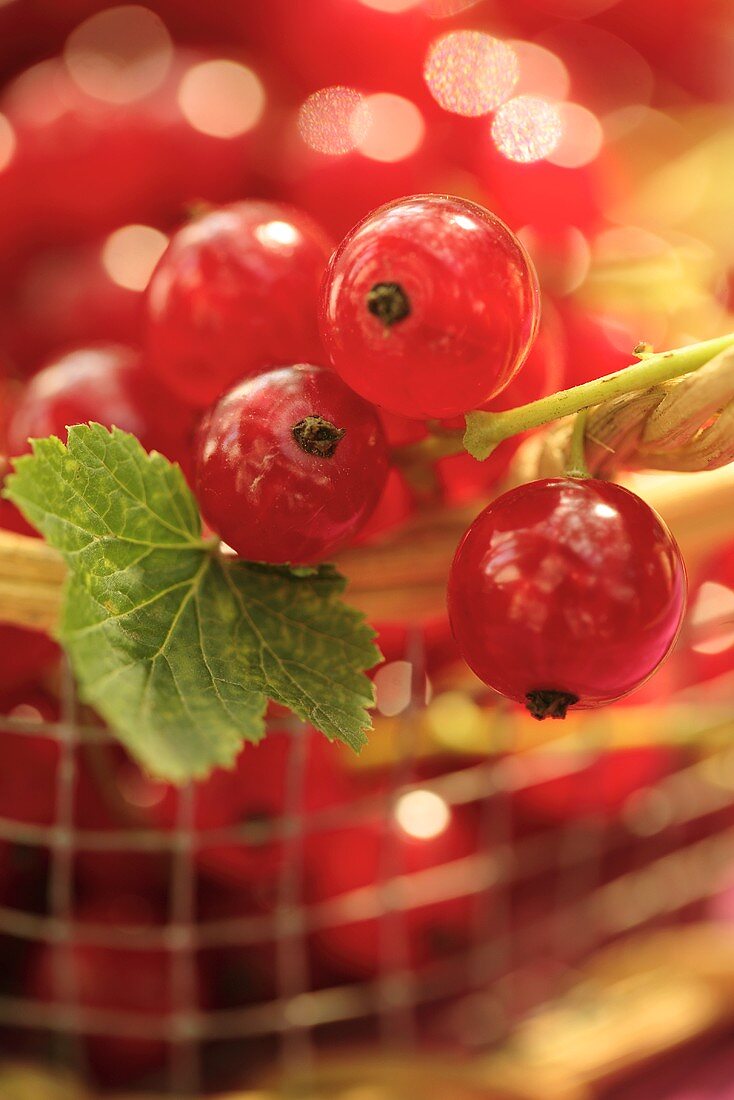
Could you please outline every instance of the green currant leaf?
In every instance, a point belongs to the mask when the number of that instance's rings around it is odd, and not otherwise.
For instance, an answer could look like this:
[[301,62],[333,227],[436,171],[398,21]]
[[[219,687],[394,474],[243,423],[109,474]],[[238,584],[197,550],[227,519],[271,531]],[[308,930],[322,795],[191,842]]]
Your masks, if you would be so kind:
[[93,424],[71,427],[67,446],[55,438],[33,441],[33,454],[17,459],[5,493],[65,558],[70,568],[59,636],[69,653],[83,698],[98,710],[125,744],[150,772],[176,783],[205,776],[212,767],[232,764],[244,740],[257,741],[264,735],[264,714],[268,698],[282,704],[326,734],[358,750],[365,742],[374,690],[364,672],[380,659],[364,617],[341,600],[345,582],[332,566],[293,570],[222,557],[213,541],[202,540],[199,510],[180,470],[157,453],[147,454],[132,435]]

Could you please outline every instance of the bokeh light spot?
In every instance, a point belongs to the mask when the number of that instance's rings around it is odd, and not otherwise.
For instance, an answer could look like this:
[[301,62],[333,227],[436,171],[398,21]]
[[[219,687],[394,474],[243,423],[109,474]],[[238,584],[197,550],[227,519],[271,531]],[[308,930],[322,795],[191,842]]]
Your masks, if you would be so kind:
[[545,158],[556,149],[561,139],[563,130],[561,116],[556,105],[542,97],[526,95],[513,98],[498,109],[492,123],[491,133],[498,150],[508,159],[521,163],[531,163]]
[[10,163],[14,156],[16,148],[16,139],[15,132],[11,124],[4,114],[0,114],[0,171],[3,171]]
[[447,803],[436,793],[426,790],[414,790],[406,793],[398,799],[395,809],[395,817],[398,824],[405,833],[412,838],[426,840],[435,838],[445,831],[449,824],[451,816]]
[[299,233],[295,226],[285,221],[275,220],[257,226],[253,235],[266,247],[280,250],[284,248],[289,249],[299,241]]
[[706,655],[715,655],[726,651],[734,646],[734,591],[727,586],[708,580],[701,585],[694,605],[689,614],[689,625],[693,635],[691,647],[695,652]]
[[548,156],[549,161],[558,166],[568,168],[579,168],[593,161],[601,151],[604,138],[603,128],[598,118],[583,106],[573,103],[562,103],[558,105],[562,128],[562,134],[557,146]]
[[373,680],[376,694],[376,705],[379,712],[387,717],[393,717],[407,709],[411,702],[412,692],[413,666],[409,661],[392,661],[382,666],[376,673]]
[[482,0],[425,0],[424,6],[431,18],[438,19],[447,18],[456,15],[477,5]]
[[546,13],[566,19],[587,19],[615,6],[620,0],[533,0],[535,6]]
[[558,297],[566,296],[579,288],[587,278],[591,267],[591,248],[588,240],[578,227],[571,225],[565,226],[550,241],[532,225],[525,225],[517,231],[517,235],[528,251],[535,264],[542,286]]
[[448,111],[469,117],[477,117],[489,112],[505,101],[511,95],[519,77],[519,65],[517,55],[511,46],[481,31],[456,31],[444,35],[435,40],[429,48],[424,67],[424,77],[431,93],[441,107]]
[[363,96],[355,89],[342,86],[333,86],[318,90],[309,96],[300,107],[297,121],[299,133],[308,146],[319,152],[332,155],[343,155],[352,151],[365,139],[371,124],[371,117]]
[[141,291],[146,288],[153,270],[168,244],[168,238],[164,233],[150,226],[132,224],[114,231],[105,241],[102,251],[102,263],[108,275],[117,285],[133,291]]
[[[386,162],[396,162],[410,156],[420,147],[425,131],[425,126],[422,114],[409,99],[389,93],[379,93],[367,97],[364,103],[370,119],[366,132],[357,140],[357,147],[362,154],[371,159]],[[357,109],[357,126],[362,127],[361,109]]]
[[627,105],[649,103],[654,90],[655,80],[650,64],[632,43],[594,24],[582,22],[562,21],[549,27],[536,37],[535,41],[561,58],[573,75],[573,97],[600,116]]
[[117,777],[117,783],[120,794],[127,803],[140,809],[150,809],[163,802],[169,789],[164,783],[151,779],[144,775],[136,768],[132,766],[122,767]]
[[246,66],[226,59],[217,59],[194,65],[184,75],[179,86],[178,97],[179,106],[187,121],[197,130],[210,136],[222,138],[232,138],[247,132],[259,122],[265,107],[266,97],[264,88],[256,73]]
[[423,0],[360,0],[363,5],[377,11],[393,14],[398,14],[416,7],[420,6]]
[[569,93],[571,80],[567,66],[554,52],[535,43],[521,40],[513,40],[509,44],[516,53],[519,64],[519,78],[515,91],[516,96],[528,94],[544,96],[554,100],[564,100]]
[[65,43],[63,55],[65,64],[73,80],[87,94],[107,102],[122,103],[130,102],[149,94],[159,86],[167,74],[173,58],[173,44],[167,29],[158,15],[146,8],[138,5],[128,5],[107,9],[89,17],[70,33]]
[[40,710],[31,704],[27,703],[20,703],[10,709],[8,716],[15,719],[19,719],[25,722],[32,723],[39,723],[43,722],[43,716]]

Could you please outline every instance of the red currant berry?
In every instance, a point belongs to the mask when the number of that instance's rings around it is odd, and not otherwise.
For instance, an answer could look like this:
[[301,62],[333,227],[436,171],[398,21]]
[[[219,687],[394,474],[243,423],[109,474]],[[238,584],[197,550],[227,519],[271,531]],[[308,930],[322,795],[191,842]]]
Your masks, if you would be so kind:
[[[172,976],[173,955],[164,949],[133,946],[107,946],[102,939],[108,926],[108,939],[119,939],[120,927],[133,922],[144,930],[153,932],[160,917],[135,898],[129,905],[125,898],[117,897],[112,905],[109,898],[79,910],[74,940],[69,944],[43,944],[31,960],[26,983],[27,994],[40,1002],[54,1002],[61,994],[67,997],[74,993],[75,1003],[88,1010],[126,1014],[137,1019],[142,1028],[147,1021],[158,1034],[176,1006]],[[96,1078],[108,1084],[127,1083],[164,1064],[167,1052],[165,1041],[159,1038],[143,1038],[121,1033],[114,1026],[102,1027],[85,1038],[86,1053]],[[209,992],[205,975],[199,973],[196,994],[200,1007],[209,1005]],[[73,976],[73,984],[60,989],[57,982],[61,962]],[[84,934],[87,925],[93,929],[91,937]]]
[[[551,306],[550,313],[544,309],[543,318],[537,337],[523,367],[503,391],[483,407],[488,411],[502,411],[534,401],[555,392],[563,387],[565,371],[565,346],[562,328]],[[484,462],[478,462],[465,452],[438,460],[436,471],[444,501],[459,504],[489,496],[506,474],[516,452],[522,441],[522,436],[515,436],[502,442]],[[449,426],[456,428],[463,428],[463,420],[459,418]]]
[[[682,764],[679,754],[667,747],[640,746],[603,753],[589,760],[580,757],[574,768],[572,760],[567,773],[549,778],[529,771],[530,782],[515,791],[512,804],[521,816],[533,821],[558,823],[602,816],[608,819],[616,817],[633,794],[638,790],[653,787]],[[528,758],[528,769],[533,767]]]
[[[239,824],[248,828],[248,835],[214,844],[202,830],[197,861],[203,888],[201,902],[211,915],[221,918],[272,911],[277,903],[279,878],[283,875],[286,846],[282,826],[288,807],[288,775],[294,753],[303,751],[301,774],[301,804],[306,815],[348,804],[353,793],[349,778],[343,769],[338,749],[317,732],[305,730],[297,735],[272,731],[259,746],[246,746],[227,785],[220,780],[218,785],[229,812],[227,824]],[[209,780],[197,787],[197,817],[201,808],[211,820],[214,816],[211,803],[218,793]],[[295,738],[307,738],[302,751],[296,747]],[[214,772],[212,778],[224,773]]]
[[286,153],[275,180],[279,195],[314,217],[325,229],[339,240],[371,211],[384,204],[421,190],[436,179],[439,161],[436,148],[424,140],[420,148],[402,159],[388,162],[372,159],[357,150],[342,156],[329,156],[307,147],[301,142],[284,142]]
[[42,438],[53,434],[65,440],[67,426],[92,421],[120,428],[135,435],[147,450],[158,449],[170,459],[186,462],[193,430],[193,417],[188,407],[180,406],[157,383],[136,351],[119,345],[102,345],[70,351],[34,375],[27,385],[13,413],[8,430],[8,447],[11,455],[18,455],[30,450],[28,438]]
[[76,242],[128,223],[167,224],[180,215],[181,206],[194,198],[217,202],[230,201],[249,188],[252,172],[254,130],[222,138],[197,125],[183,110],[182,99],[199,115],[216,110],[222,91],[211,87],[211,98],[201,91],[201,76],[196,80],[195,67],[213,58],[199,51],[175,50],[166,77],[155,89],[126,102],[115,101],[121,89],[111,66],[109,83],[93,95],[83,89],[62,58],[48,59],[26,70],[8,85],[0,99],[0,105],[18,139],[14,157],[0,178],[4,215],[0,238],[9,248],[57,241]]
[[196,493],[206,521],[237,554],[250,560],[278,563],[319,561],[352,538],[368,518],[381,494],[388,472],[387,448],[377,413],[329,370],[315,366],[301,365],[278,369],[244,381],[220,399],[207,416],[199,432],[196,453]]
[[47,250],[37,253],[17,277],[10,307],[11,316],[4,339],[14,361],[26,373],[36,369],[43,360],[64,350],[100,341],[140,343],[142,335],[144,293],[122,285],[112,276],[105,263],[106,240],[73,248]]
[[582,309],[570,299],[559,304],[559,313],[565,332],[568,353],[566,361],[566,374],[565,385],[571,387],[623,369],[634,360],[632,351],[636,341],[630,332],[628,339],[619,332],[621,338],[615,343],[612,338],[613,328],[609,318],[592,314]]
[[[395,915],[405,937],[409,965],[419,968],[465,950],[471,941],[474,901],[469,890],[464,896],[437,899],[421,894],[421,883],[429,880],[420,874],[433,872],[435,882],[441,876],[441,868],[476,854],[478,840],[473,815],[449,808],[440,797],[428,791],[414,790],[399,799],[392,828],[371,818],[357,826],[326,832],[317,832],[305,840],[305,899],[318,915],[321,904],[332,902],[332,920],[315,931],[310,941],[317,959],[340,977],[374,977],[388,962],[384,937],[384,921],[371,914],[359,915],[365,911],[364,892],[372,891],[387,873],[416,875],[415,883],[406,881],[403,912]],[[338,905],[343,896],[345,905],[340,913]],[[387,870],[393,860],[394,872]]]
[[523,163],[507,159],[490,141],[482,140],[475,143],[476,154],[475,169],[479,178],[484,181],[497,209],[510,225],[517,228],[529,226],[537,233],[555,232],[573,225],[587,236],[591,236],[603,226],[608,195],[617,168],[608,156],[574,169],[560,167],[545,160]]
[[373,91],[381,91],[387,86],[386,77],[389,73],[389,91],[409,95],[425,95],[422,75],[423,59],[436,25],[421,2],[345,3],[341,0],[268,0],[267,5],[240,3],[237,7],[241,37],[261,52],[276,57],[291,83],[306,91],[331,85],[347,84]]
[[[74,764],[75,777],[73,807],[73,821],[77,831],[73,861],[75,897],[81,904],[118,897],[122,893],[129,897],[144,898],[149,902],[164,904],[171,875],[170,854],[163,850],[142,850],[132,842],[127,847],[122,839],[127,830],[143,829],[151,823],[148,814],[149,791],[124,785],[124,780],[132,773],[142,778],[142,774],[118,743],[89,740],[78,747]],[[86,836],[91,833],[96,839],[99,832],[116,833],[120,842],[112,851],[87,845]]]
[[646,682],[669,652],[678,634],[685,606],[686,572],[677,545],[656,512],[626,488],[597,480],[549,479],[518,487],[494,501],[473,523],[460,544],[450,572],[448,602],[451,625],[462,656],[481,679],[496,691],[528,706],[535,717],[564,717],[567,707],[594,708],[620,698]]
[[[38,825],[53,825],[57,807],[57,773],[60,755],[59,741],[54,737],[44,735],[43,726],[59,721],[58,705],[50,695],[37,688],[25,688],[4,696],[0,704],[4,716],[0,721],[0,816],[7,820]],[[4,642],[4,632],[9,628],[3,627],[0,636]]]
[[309,217],[285,205],[261,202],[244,202],[209,212],[176,232],[154,273],[148,291],[148,344],[152,367],[169,388],[192,406],[205,407],[239,379],[278,365],[322,358],[317,319],[319,286],[332,249],[331,242]]
[[522,365],[536,333],[539,310],[537,281],[529,256],[512,232],[488,210],[463,199],[421,194],[386,205],[369,215],[346,237],[332,259],[325,282],[322,306],[322,333],[336,372],[360,394],[390,411],[418,419],[451,417],[479,407],[502,390]]
[[354,540],[355,545],[364,545],[380,541],[390,532],[394,532],[403,527],[416,510],[416,495],[405,477],[397,468],[391,468],[383,491],[373,512]]

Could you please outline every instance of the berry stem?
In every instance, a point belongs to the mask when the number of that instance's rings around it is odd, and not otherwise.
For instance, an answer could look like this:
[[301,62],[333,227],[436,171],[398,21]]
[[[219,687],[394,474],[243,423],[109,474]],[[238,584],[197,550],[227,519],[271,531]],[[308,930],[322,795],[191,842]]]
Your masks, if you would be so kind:
[[567,477],[584,479],[589,478],[590,474],[586,460],[585,449],[585,433],[589,410],[584,408],[576,414],[570,444],[568,463],[565,473]]
[[650,354],[646,351],[641,360],[621,370],[516,408],[497,413],[473,412],[467,414],[464,444],[467,451],[478,460],[485,460],[500,442],[521,432],[542,426],[550,422],[632,392],[644,390],[695,371],[723,351],[734,345],[734,332],[728,335],[662,353]]
[[564,719],[569,707],[579,703],[579,696],[558,691],[546,690],[536,690],[528,693],[526,697],[526,707],[532,717],[539,721],[547,718],[556,719]]
[[463,439],[464,432],[460,429],[433,429],[430,435],[418,442],[396,446],[393,450],[393,461],[406,471],[417,465],[434,462],[444,457],[458,454],[464,452]]
[[408,316],[411,311],[410,300],[400,284],[393,282],[382,282],[374,285],[367,295],[367,309],[382,323],[385,328],[389,328]]
[[345,436],[347,430],[339,428],[319,415],[314,414],[305,417],[291,428],[293,436],[303,451],[316,457],[325,458],[332,458],[336,452],[339,441]]

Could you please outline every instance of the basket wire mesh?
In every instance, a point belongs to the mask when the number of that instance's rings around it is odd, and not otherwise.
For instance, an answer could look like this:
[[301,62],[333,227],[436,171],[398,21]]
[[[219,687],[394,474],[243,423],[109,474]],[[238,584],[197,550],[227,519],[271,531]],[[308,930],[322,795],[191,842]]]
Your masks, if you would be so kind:
[[[51,828],[0,818],[0,840],[49,848],[47,913],[0,907],[0,933],[30,943],[54,944],[55,1002],[43,1002],[15,994],[0,994],[0,1025],[62,1037],[62,1058],[84,1074],[84,1045],[80,1037],[90,1034],[164,1040],[169,1054],[162,1088],[178,1097],[198,1095],[208,1083],[201,1053],[208,1042],[276,1039],[284,1066],[304,1068],[329,1026],[371,1020],[383,1048],[413,1046],[424,1034],[424,1008],[444,1005],[441,1034],[480,1050],[504,1035],[514,1021],[563,988],[579,962],[597,947],[638,927],[669,923],[689,913],[716,890],[731,863],[734,817],[730,814],[734,784],[734,750],[723,747],[701,758],[690,758],[675,771],[627,799],[621,822],[611,825],[601,818],[569,821],[559,830],[513,835],[511,795],[537,780],[498,744],[496,754],[415,783],[411,776],[416,753],[416,716],[425,699],[425,673],[420,632],[413,633],[407,656],[413,665],[412,702],[404,714],[386,794],[370,795],[345,805],[305,812],[303,790],[308,736],[320,736],[293,721],[290,726],[284,814],[265,829],[246,824],[207,831],[206,844],[255,844],[277,837],[284,852],[273,913],[226,919],[197,920],[195,787],[186,788],[179,800],[175,828],[80,829],[74,826],[73,804],[77,750],[81,743],[105,742],[106,731],[81,721],[70,669],[62,670],[62,710],[58,723],[12,716],[2,719],[3,727],[23,736],[52,738],[60,744],[55,822]],[[168,920],[161,926],[132,928],[74,921],[73,856],[79,852],[167,852],[171,858]],[[88,1008],[81,1004],[71,944],[81,942],[104,946],[161,949],[170,955],[170,992],[175,1011],[166,1017]],[[379,809],[388,823],[381,851],[379,882],[309,906],[303,901],[304,837],[359,822]],[[394,837],[396,801],[407,791],[419,788],[437,793],[449,807],[478,806],[476,852],[429,870],[406,872]],[[202,1010],[197,1002],[197,956],[206,948],[257,946],[274,945],[277,983],[275,998],[234,1008]],[[367,917],[379,920],[380,966],[374,979],[314,989],[309,973],[309,934]],[[409,965],[410,907],[464,896],[473,899],[472,942],[468,951],[417,970]],[[521,924],[514,918],[511,892],[536,881],[547,896],[549,911]],[[541,777],[571,775],[579,762],[557,751],[545,759]],[[635,860],[610,873],[603,864],[632,849]]]

